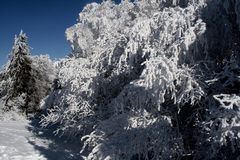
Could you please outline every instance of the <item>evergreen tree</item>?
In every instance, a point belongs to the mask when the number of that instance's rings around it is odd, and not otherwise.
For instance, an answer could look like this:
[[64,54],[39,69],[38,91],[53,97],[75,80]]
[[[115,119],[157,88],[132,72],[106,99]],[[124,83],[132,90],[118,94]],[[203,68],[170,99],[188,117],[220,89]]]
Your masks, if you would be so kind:
[[31,105],[32,104],[34,100],[30,98],[31,94],[35,91],[34,79],[32,76],[32,66],[31,68],[32,61],[30,57],[31,53],[30,52],[30,48],[28,44],[28,38],[25,33],[24,34],[22,30],[17,38],[16,36],[13,48],[11,54],[11,60],[9,65],[7,68],[8,77],[10,80],[9,89],[7,95],[6,105],[7,109],[11,109],[12,107],[20,109],[24,112],[27,112],[36,110],[36,105],[33,109]]

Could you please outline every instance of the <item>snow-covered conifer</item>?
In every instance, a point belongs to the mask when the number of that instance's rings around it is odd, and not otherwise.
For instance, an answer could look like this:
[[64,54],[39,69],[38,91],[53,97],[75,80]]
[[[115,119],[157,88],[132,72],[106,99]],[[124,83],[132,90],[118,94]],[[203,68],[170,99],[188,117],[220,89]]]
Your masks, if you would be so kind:
[[31,98],[29,97],[32,92],[33,92],[34,82],[33,78],[31,74],[32,69],[31,66],[32,61],[29,56],[30,56],[30,48],[29,48],[26,34],[21,31],[18,37],[15,37],[15,40],[14,45],[12,49],[11,55],[11,59],[9,64],[7,67],[7,75],[10,80],[9,89],[7,94],[6,105],[7,108],[10,109],[14,107],[18,107],[19,108],[25,112],[29,109],[30,109]]
[[32,57],[30,52],[30,48],[28,44],[28,38],[25,33],[24,34],[22,30],[19,35],[20,36],[15,37],[15,41],[10,56],[10,60],[5,67],[1,72],[1,83],[0,81],[1,89],[0,96],[1,100],[4,104],[3,108],[7,111],[10,110],[14,110],[19,111],[25,113],[34,113],[40,110],[39,106],[41,101],[50,91],[52,87],[55,76],[55,70],[52,61],[46,56],[38,56]]

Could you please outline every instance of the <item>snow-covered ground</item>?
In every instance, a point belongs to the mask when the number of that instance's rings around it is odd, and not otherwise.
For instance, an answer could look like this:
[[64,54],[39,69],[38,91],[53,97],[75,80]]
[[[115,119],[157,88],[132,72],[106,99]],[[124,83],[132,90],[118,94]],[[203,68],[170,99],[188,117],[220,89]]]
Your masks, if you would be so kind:
[[69,145],[65,142],[57,142],[52,138],[45,136],[45,131],[39,128],[32,127],[30,121],[22,120],[20,121],[0,121],[0,160],[51,160],[58,159],[56,160],[75,159],[79,159],[79,153],[77,150],[73,151],[74,146]]
[[34,159],[45,160],[46,158],[38,151],[37,151],[31,143],[36,143],[41,146],[44,147],[48,147],[48,141],[45,141],[41,139],[34,137],[33,133],[32,133],[27,129],[28,125],[27,121],[4,121],[0,122],[0,159],[3,160],[30,160]]

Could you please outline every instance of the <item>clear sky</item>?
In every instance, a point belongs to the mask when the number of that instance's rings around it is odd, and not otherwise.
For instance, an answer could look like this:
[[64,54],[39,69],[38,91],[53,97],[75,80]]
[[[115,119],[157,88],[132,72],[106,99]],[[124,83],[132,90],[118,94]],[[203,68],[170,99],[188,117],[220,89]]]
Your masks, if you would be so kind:
[[[29,38],[29,44],[32,48],[32,55],[41,54],[49,54],[52,59],[59,58],[66,56],[70,51],[70,45],[66,42],[65,33],[65,29],[75,24],[78,18],[78,15],[83,8],[87,3],[96,2],[100,3],[103,0],[0,0],[0,67],[7,62],[7,56],[10,52],[13,44],[14,35],[19,33],[21,29],[26,32]],[[116,0],[117,3],[121,0]]]

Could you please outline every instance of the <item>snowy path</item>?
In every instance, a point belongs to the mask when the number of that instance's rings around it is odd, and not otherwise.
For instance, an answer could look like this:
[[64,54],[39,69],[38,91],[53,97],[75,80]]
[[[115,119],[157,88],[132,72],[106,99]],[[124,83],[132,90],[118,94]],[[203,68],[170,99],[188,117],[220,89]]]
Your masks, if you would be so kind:
[[35,147],[28,142],[33,141],[38,142],[39,145],[42,145],[42,147],[48,147],[48,145],[42,140],[35,138],[34,137],[32,133],[27,130],[28,125],[28,121],[6,121],[8,122],[2,121],[4,122],[0,122],[0,160],[34,160],[34,159],[39,160],[43,160],[47,159],[36,150],[33,148]]
[[[54,143],[50,140],[45,138],[40,138],[40,136],[37,136],[28,129],[30,126],[28,121],[0,121],[0,160],[45,160],[54,159],[58,160],[73,159],[77,159],[76,154],[78,153],[76,152],[72,153],[72,151],[68,149],[66,149],[70,147],[65,147]],[[37,131],[39,135],[43,134],[41,131]]]

